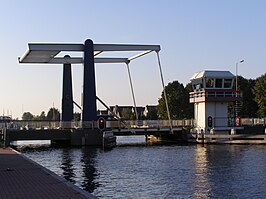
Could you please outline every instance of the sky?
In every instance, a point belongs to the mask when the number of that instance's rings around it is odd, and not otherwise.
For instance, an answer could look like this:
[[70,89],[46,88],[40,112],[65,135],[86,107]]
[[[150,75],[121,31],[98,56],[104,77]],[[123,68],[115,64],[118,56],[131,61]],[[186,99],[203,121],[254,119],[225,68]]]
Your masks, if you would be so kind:
[[[44,1],[26,0],[1,0],[0,5],[0,60],[0,78],[2,86],[0,97],[0,114],[7,115],[21,119],[23,112],[30,112],[34,115],[39,115],[43,111],[47,112],[52,106],[61,110],[63,65],[19,64],[18,59],[28,48],[28,43],[75,43],[82,44],[87,39],[92,39],[94,43],[143,44],[155,44],[161,46],[160,56],[165,85],[176,80],[186,85],[194,73],[204,70],[230,70],[234,75],[237,61],[244,59],[244,63],[238,64],[238,74],[248,79],[255,79],[265,73],[266,58],[265,54],[266,50],[266,1],[262,0],[164,0],[136,0],[132,1],[110,0],[93,1],[89,0],[48,0]],[[122,64],[96,64],[96,93],[108,106],[119,105],[133,105],[126,65]],[[131,74],[137,105],[141,106],[157,104],[162,92],[162,87],[156,54],[152,53],[130,63]],[[83,70],[82,65],[72,65],[74,100],[81,105],[83,77]],[[98,104],[99,109],[103,108]],[[76,107],[74,111],[79,111]]]

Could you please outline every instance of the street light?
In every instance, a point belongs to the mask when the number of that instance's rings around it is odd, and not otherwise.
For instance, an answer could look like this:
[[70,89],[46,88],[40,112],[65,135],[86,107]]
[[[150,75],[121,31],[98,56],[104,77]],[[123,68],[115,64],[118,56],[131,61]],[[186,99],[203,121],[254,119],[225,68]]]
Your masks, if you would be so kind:
[[[236,93],[236,97],[238,97],[238,81],[237,83],[238,79],[238,65],[239,63],[243,63],[245,61],[243,59],[237,62],[236,63],[236,89],[235,87]],[[238,117],[238,102],[236,98],[235,114],[236,117]]]
[[[245,61],[243,59],[241,60],[240,61],[236,63],[236,92],[238,89],[238,83],[237,85],[238,77],[238,63],[242,63]],[[236,95],[237,97],[237,92]]]

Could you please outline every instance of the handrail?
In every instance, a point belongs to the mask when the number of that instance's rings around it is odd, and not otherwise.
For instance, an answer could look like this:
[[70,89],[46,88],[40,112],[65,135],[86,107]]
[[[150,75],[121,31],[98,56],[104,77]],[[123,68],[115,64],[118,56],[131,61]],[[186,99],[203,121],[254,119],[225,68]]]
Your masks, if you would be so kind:
[[194,92],[190,92],[189,94],[190,98],[205,97],[240,97],[241,99],[242,95],[242,92],[238,91],[234,91],[230,90],[232,91],[224,90],[203,90],[205,91]]
[[[13,120],[10,122],[0,122],[0,130],[5,128],[6,129],[34,129],[38,130],[45,129],[78,129],[84,127],[92,129],[98,128],[97,121],[86,121],[81,123],[81,121],[64,122],[60,121],[33,121],[17,120]],[[128,128],[126,129],[143,128],[154,128],[158,129],[165,128],[169,128],[169,120],[140,120],[143,122],[138,122],[135,120],[118,120],[116,121],[106,121],[106,127],[108,128],[123,129]],[[254,126],[261,125],[266,126],[266,117],[262,118],[240,118],[240,126]],[[179,120],[172,120],[172,124],[173,128],[177,128],[181,127],[185,128],[194,127],[195,129],[195,124],[193,119],[181,119]],[[228,126],[235,126],[235,118],[225,117],[217,117],[213,119],[215,124],[219,126],[219,121],[224,121],[225,119],[228,123]]]
[[[61,122],[63,121],[34,121],[16,120],[11,121],[13,122],[7,123],[3,123],[3,125],[0,124],[0,129],[4,128],[4,127],[8,129],[34,129],[38,130],[45,129],[76,129],[81,128],[85,126],[87,128],[94,129],[98,127],[97,121],[86,121],[81,123],[81,121]],[[106,127],[109,128],[117,128],[121,129],[128,128],[132,129],[137,128],[158,128],[156,129],[165,128],[169,128],[169,120],[142,120],[142,125],[135,125],[138,123],[137,120],[117,120],[115,121],[106,121]],[[193,125],[193,119],[184,119],[182,120],[172,120],[172,123],[173,127],[189,127]]]
[[201,93],[210,92],[230,92],[239,93],[243,92],[238,90],[224,89],[203,89],[205,90],[193,91],[189,93],[192,94]]

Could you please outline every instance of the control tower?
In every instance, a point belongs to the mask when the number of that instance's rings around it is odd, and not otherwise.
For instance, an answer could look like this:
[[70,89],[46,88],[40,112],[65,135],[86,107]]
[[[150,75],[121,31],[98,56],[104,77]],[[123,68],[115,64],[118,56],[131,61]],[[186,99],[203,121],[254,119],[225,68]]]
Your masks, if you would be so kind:
[[194,103],[194,132],[201,133],[213,133],[215,130],[215,133],[228,133],[231,129],[235,129],[238,124],[234,121],[239,121],[239,117],[232,121],[228,116],[228,103],[231,102],[242,101],[242,93],[239,91],[233,89],[233,84],[235,77],[231,72],[227,71],[215,71],[207,70],[196,73],[192,76],[191,81],[193,88],[193,92],[190,92],[190,103]]

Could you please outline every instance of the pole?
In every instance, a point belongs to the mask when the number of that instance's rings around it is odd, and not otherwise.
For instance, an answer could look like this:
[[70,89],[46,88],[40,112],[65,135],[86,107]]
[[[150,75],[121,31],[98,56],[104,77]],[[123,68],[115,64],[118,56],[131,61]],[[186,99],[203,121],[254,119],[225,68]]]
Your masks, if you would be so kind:
[[[235,90],[237,91],[238,89],[238,83],[237,85],[238,77],[238,69],[237,71],[238,67],[238,61],[236,64],[236,85]],[[236,93],[236,98],[237,96],[237,92]]]
[[242,63],[245,61],[243,59],[237,62],[236,63],[236,92],[238,89],[238,81],[237,83],[238,79],[238,63]]
[[158,62],[160,73],[161,79],[163,90],[165,100],[166,106],[168,117],[170,130],[173,135],[172,121],[170,115],[169,107],[168,105],[167,96],[166,94],[164,81],[162,71],[160,60],[159,53],[160,52],[156,51],[157,55]]
[[131,91],[133,100],[135,113],[136,117],[136,120],[138,120],[138,115],[136,106],[136,102],[134,93],[132,81],[129,67],[129,63],[126,63],[127,67],[128,74],[130,82]]
[[[238,63],[242,63],[245,61],[243,59],[237,62],[236,63],[236,89],[235,87],[236,93],[236,98],[238,97]],[[236,99],[236,104],[235,111],[235,116],[238,117],[238,99]]]

